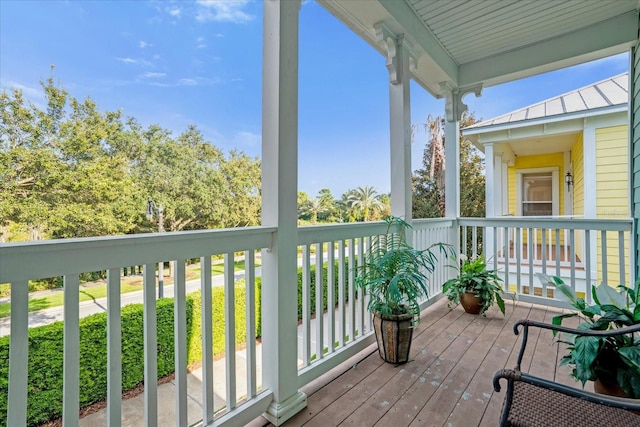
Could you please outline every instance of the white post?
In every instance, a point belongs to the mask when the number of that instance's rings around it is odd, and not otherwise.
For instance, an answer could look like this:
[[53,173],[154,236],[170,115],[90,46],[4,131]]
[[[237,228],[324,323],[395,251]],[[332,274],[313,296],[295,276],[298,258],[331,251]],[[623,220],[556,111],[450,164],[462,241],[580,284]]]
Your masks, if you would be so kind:
[[[494,166],[494,148],[493,144],[485,144],[485,204],[486,208],[485,217],[490,218],[495,216],[495,202],[494,198],[495,194],[495,178],[496,169]],[[485,256],[490,256],[493,252],[494,246],[493,237],[493,233],[488,231],[483,235]]]
[[300,1],[288,1],[266,0],[264,6],[263,51],[262,153],[262,224],[266,226],[277,226],[277,231],[271,248],[263,251],[262,268],[262,324],[263,366],[269,367],[263,371],[264,388],[273,392],[273,400],[264,416],[273,424],[280,425],[306,406],[306,395],[298,390],[297,369],[297,293],[290,290],[295,289],[297,281],[297,231],[298,97],[298,34]]
[[[462,98],[468,93],[473,92],[479,97],[483,86],[479,85],[463,89],[456,88],[447,83],[441,83],[441,87],[444,93],[446,100],[445,109],[446,113],[445,134],[445,217],[455,219],[460,218],[460,176],[459,172],[460,158],[460,138],[459,123],[463,113],[467,110],[467,106],[462,102]],[[456,225],[452,230],[450,238],[459,253],[460,234],[459,229]]]
[[[401,35],[396,37],[380,23],[377,29],[379,36],[379,42],[387,49],[387,65],[390,77],[389,92],[390,114],[391,208],[392,215],[403,218],[410,223],[412,219],[411,162],[411,143],[410,72],[411,44]],[[410,234],[407,239],[411,239]]]

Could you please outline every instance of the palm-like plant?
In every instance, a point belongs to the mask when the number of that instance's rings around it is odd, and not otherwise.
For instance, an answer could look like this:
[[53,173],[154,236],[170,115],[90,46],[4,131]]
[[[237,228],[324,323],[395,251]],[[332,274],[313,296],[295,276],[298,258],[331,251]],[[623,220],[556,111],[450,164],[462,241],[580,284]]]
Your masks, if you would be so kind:
[[419,321],[420,310],[419,301],[421,297],[428,297],[428,290],[429,274],[433,272],[438,261],[438,253],[448,256],[449,253],[453,254],[453,248],[443,243],[437,243],[424,250],[415,249],[406,242],[406,229],[411,228],[410,224],[400,218],[394,217],[389,217],[385,220],[387,224],[387,230],[385,234],[374,238],[369,249],[366,254],[364,264],[357,269],[356,284],[360,287],[366,289],[370,297],[368,307],[371,312],[378,313],[383,317],[411,313],[414,319],[414,324]]
[[351,192],[348,200],[351,207],[362,211],[363,215],[363,219],[365,222],[369,220],[371,210],[382,208],[382,204],[378,198],[377,191],[372,187],[367,186],[363,187],[359,187]]
[[322,213],[326,211],[326,208],[321,198],[313,198],[308,201],[302,208],[302,212],[311,216],[311,223],[315,224],[317,222],[318,214]]

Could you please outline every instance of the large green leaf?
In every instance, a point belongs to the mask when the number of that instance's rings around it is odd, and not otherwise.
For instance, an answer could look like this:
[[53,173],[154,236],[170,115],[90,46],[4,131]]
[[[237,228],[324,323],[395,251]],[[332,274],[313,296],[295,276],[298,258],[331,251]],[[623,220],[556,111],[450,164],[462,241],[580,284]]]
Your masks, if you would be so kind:
[[640,345],[636,345],[632,346],[619,348],[618,352],[626,364],[636,370],[639,375],[640,373]]
[[627,307],[626,292],[619,292],[612,287],[604,283],[602,283],[595,288],[595,294],[594,296],[601,306],[608,305],[612,305],[620,309],[623,309]]
[[601,339],[597,337],[587,336],[577,336],[574,341],[574,350],[572,355],[576,370],[576,378],[581,381],[583,385],[589,380],[593,380],[595,376],[594,369],[594,364],[599,352]]

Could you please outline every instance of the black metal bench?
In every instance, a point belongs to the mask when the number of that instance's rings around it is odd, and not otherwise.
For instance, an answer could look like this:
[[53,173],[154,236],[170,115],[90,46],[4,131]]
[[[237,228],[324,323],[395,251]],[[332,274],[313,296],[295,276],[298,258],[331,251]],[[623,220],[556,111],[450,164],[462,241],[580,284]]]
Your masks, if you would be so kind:
[[627,426],[640,427],[640,399],[630,399],[589,392],[579,388],[573,387],[521,372],[521,364],[527,343],[529,327],[537,327],[576,335],[611,336],[640,332],[640,325],[608,331],[585,331],[528,320],[520,320],[514,324],[514,334],[519,335],[522,326],[522,341],[515,369],[503,369],[495,373],[493,380],[494,391],[501,392],[500,379],[507,379],[507,390],[499,426],[541,426],[576,427],[608,425],[619,427]]

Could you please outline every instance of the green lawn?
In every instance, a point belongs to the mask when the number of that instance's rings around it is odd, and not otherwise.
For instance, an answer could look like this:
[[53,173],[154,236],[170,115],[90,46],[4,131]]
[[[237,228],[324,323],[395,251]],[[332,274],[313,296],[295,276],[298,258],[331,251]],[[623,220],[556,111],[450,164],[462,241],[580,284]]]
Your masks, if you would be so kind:
[[[30,298],[29,303],[29,312],[50,308],[63,305],[63,292],[57,292],[45,297]],[[90,300],[94,300],[106,297],[107,287],[105,283],[88,286],[81,286],[79,298],[80,302]],[[122,278],[121,287],[121,293],[127,293],[142,290],[142,276],[128,276]],[[200,264],[199,263],[187,266],[186,273],[188,281],[200,278]],[[10,316],[11,303],[0,304],[0,318]],[[212,275],[221,275],[224,271],[224,263],[212,265]],[[235,270],[243,270],[245,264],[244,260],[234,261],[234,266]],[[173,284],[173,278],[165,277],[164,284]],[[165,275],[169,270],[165,267]],[[256,262],[256,266],[261,265]]]

